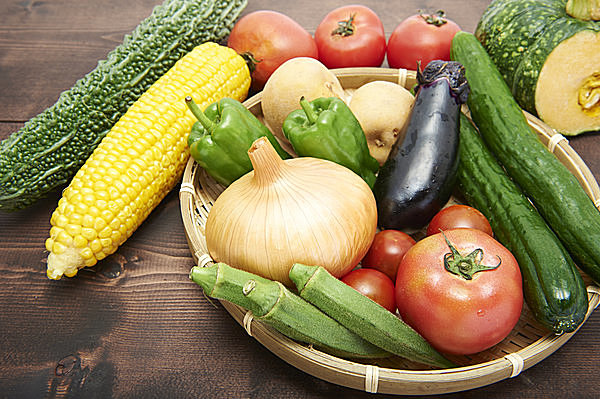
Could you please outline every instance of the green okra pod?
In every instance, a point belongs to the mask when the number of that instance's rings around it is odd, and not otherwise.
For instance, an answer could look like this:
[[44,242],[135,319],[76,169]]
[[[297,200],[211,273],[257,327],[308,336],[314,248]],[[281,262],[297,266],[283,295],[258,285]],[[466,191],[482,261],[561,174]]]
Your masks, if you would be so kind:
[[231,267],[223,263],[218,263],[208,267],[193,267],[190,273],[190,278],[203,288],[204,292],[211,297],[218,299],[226,300],[251,311],[254,319],[265,323],[290,338],[302,342],[310,344],[323,351],[337,356],[351,358],[376,358],[390,356],[388,352],[370,343],[322,312],[314,306],[289,290],[281,283],[263,278],[254,274]]
[[375,345],[403,358],[434,366],[444,368],[457,367],[453,363],[444,357],[438,352],[419,334],[394,314],[333,276],[325,268],[318,266],[309,266],[296,263],[290,270],[290,278],[296,285],[301,297],[305,299],[355,333]]

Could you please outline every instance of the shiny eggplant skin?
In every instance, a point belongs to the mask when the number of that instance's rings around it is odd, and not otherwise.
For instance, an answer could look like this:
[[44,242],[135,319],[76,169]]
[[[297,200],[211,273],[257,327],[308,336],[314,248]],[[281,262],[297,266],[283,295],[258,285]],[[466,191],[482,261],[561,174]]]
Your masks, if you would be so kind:
[[422,74],[418,73],[418,86],[413,109],[407,126],[404,140],[395,144],[385,164],[381,167],[373,189],[378,208],[378,224],[381,229],[394,229],[414,232],[426,226],[433,217],[448,201],[454,188],[458,163],[458,156],[460,109],[468,94],[468,85],[464,77],[464,69],[459,63],[432,61]]

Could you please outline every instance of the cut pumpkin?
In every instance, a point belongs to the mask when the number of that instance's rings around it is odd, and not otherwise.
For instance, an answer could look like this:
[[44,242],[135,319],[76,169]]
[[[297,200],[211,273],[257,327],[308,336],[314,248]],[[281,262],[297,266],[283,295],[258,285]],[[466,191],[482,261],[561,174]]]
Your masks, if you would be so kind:
[[477,27],[475,33],[504,77],[519,105],[524,109],[537,116],[562,134],[575,135],[589,131],[600,130],[600,21],[594,20],[600,10],[600,2],[596,0],[501,0],[494,0],[485,11]]

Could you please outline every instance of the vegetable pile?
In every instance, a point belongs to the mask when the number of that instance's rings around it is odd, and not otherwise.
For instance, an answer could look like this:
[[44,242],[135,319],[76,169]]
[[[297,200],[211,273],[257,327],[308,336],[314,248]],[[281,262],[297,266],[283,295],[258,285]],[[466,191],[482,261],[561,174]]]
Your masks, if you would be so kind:
[[[375,358],[397,355],[423,365],[441,368],[456,367],[448,356],[474,354],[498,344],[515,328],[525,302],[539,323],[556,334],[574,331],[583,323],[588,307],[586,288],[577,265],[595,281],[600,281],[600,214],[574,176],[535,138],[517,102],[549,121],[556,113],[571,135],[600,125],[599,90],[598,51],[578,63],[578,85],[561,93],[575,114],[564,119],[548,92],[556,93],[565,51],[598,45],[598,22],[579,23],[561,13],[562,1],[494,1],[474,34],[464,32],[442,13],[412,15],[395,29],[386,43],[382,22],[372,10],[361,5],[343,6],[325,15],[313,36],[285,14],[266,10],[247,14],[233,25],[246,2],[168,0],[92,72],[0,146],[0,210],[18,210],[70,180],[51,218],[47,276],[52,279],[70,276],[115,252],[179,180],[190,155],[224,189],[208,213],[204,232],[208,251],[215,265],[191,268],[190,278],[212,297],[234,302],[286,336],[340,357]],[[417,85],[409,90],[394,82],[373,81],[346,91],[331,68],[381,66],[386,56],[390,66],[417,70]],[[251,113],[242,103],[251,88],[260,92],[262,116]],[[569,2],[568,13],[582,19],[581,0]],[[170,33],[147,43],[144,38],[151,29]],[[522,37],[505,35],[523,26],[528,44],[521,49]],[[554,16],[551,22],[534,18],[526,10]],[[524,63],[506,54],[523,51]],[[228,46],[216,44],[228,34]],[[460,111],[468,107],[472,120]]]

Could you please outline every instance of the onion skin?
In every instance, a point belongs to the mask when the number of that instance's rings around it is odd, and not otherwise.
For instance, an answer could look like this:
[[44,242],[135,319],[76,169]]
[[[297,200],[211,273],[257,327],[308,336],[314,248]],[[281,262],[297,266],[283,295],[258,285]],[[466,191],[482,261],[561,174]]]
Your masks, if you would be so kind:
[[208,216],[205,231],[207,246],[210,255],[214,260],[293,286],[288,274],[294,263],[322,266],[336,277],[341,277],[355,267],[366,253],[375,236],[377,225],[377,210],[374,195],[362,178],[343,166],[321,159],[306,157],[283,160],[279,157],[269,142],[261,138],[256,140],[248,152],[254,169],[230,185],[216,200]]

